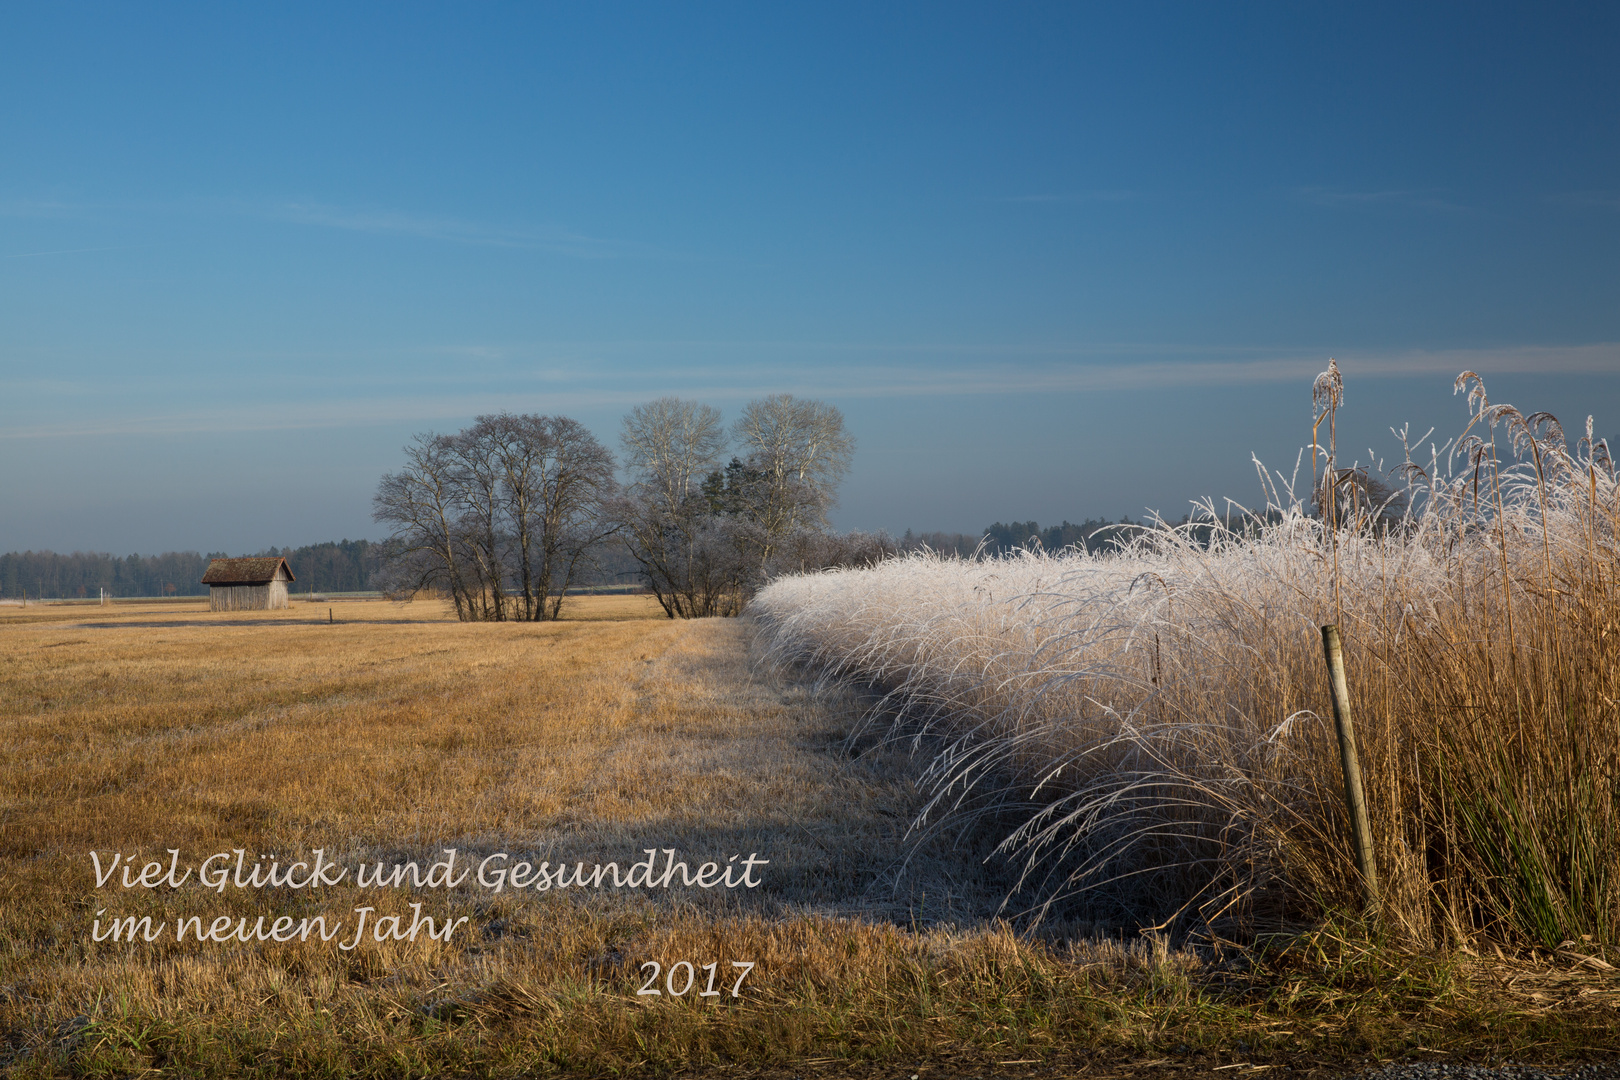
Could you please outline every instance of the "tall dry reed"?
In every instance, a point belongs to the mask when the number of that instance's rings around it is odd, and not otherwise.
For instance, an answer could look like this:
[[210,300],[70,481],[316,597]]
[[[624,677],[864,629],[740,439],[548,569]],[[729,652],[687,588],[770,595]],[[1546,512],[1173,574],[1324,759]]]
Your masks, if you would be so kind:
[[[1079,902],[1115,917],[1226,934],[1262,931],[1360,910],[1360,883],[1351,852],[1318,627],[1341,624],[1388,932],[1416,946],[1487,939],[1555,948],[1568,940],[1620,940],[1620,663],[1620,495],[1607,447],[1589,435],[1570,448],[1554,418],[1490,403],[1477,375],[1463,374],[1471,421],[1461,436],[1392,474],[1338,466],[1330,436],[1303,498],[1291,479],[1261,470],[1268,506],[1220,520],[1208,504],[1200,521],[1130,532],[1111,554],[1025,552],[982,560],[915,554],[875,566],[779,579],[753,602],[771,656],[881,689],[894,735],[934,740],[928,824],[987,814],[1009,829],[1002,847],[1022,873],[1009,904],[1036,914]],[[1316,431],[1331,430],[1343,393],[1335,366],[1316,384]]]

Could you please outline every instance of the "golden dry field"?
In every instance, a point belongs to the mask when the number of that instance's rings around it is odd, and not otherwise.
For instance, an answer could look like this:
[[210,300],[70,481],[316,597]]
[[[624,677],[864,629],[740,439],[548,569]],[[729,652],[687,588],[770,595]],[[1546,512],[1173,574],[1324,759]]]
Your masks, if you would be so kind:
[[[751,661],[749,619],[665,620],[648,597],[573,598],[557,624],[457,623],[437,603],[295,602],[287,612],[209,613],[204,602],[0,609],[0,1066],[15,1075],[480,1075],[756,1072],[1038,1076],[1254,1068],[1282,1062],[1326,1072],[1397,1053],[1517,1054],[1557,1059],[1593,1052],[1612,1025],[1612,980],[1550,962],[1387,957],[1330,927],[1281,944],[1264,957],[1174,953],[1149,938],[1108,938],[1081,924],[1048,924],[1040,937],[1019,936],[993,919],[999,892],[981,840],[948,836],[910,845],[918,765],[902,747],[852,742],[863,702]],[[244,874],[323,859],[334,868],[429,866],[454,849],[454,871],[518,863],[630,867],[649,848],[698,868],[754,861],[754,888],[693,885],[537,888],[358,886],[353,871],[335,886],[203,884],[203,860],[233,868],[240,848]],[[450,939],[376,940],[384,919],[414,920],[413,905]],[[153,861],[192,872],[179,886],[141,887],[140,868]],[[121,865],[96,884],[118,854],[136,867],[126,889]],[[175,938],[191,918],[214,939]],[[656,962],[660,995],[639,994]]]

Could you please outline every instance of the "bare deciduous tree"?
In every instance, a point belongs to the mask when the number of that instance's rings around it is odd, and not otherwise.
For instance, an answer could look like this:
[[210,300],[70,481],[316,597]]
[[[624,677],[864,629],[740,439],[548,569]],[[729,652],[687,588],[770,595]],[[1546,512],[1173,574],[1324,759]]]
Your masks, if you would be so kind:
[[628,495],[617,504],[624,539],[663,609],[672,619],[737,614],[743,601],[742,573],[747,563],[736,556],[734,539],[709,515],[701,488],[702,479],[717,463],[726,441],[718,411],[704,404],[667,397],[634,408],[624,419],[621,438],[633,479]]
[[726,442],[719,411],[708,405],[667,396],[634,408],[623,420],[621,439],[626,453],[626,466],[636,474],[638,491],[664,512],[676,512],[701,482],[702,478],[717,462]]
[[486,621],[504,621],[508,613],[504,586],[505,570],[499,467],[489,440],[479,437],[476,426],[446,438],[446,446],[452,461],[451,481],[460,511],[459,536],[475,586],[469,596],[470,606],[476,613],[473,618]]
[[589,554],[616,528],[604,513],[616,489],[612,456],[582,424],[565,417],[501,414],[479,417],[473,426],[453,436],[421,435],[407,449],[407,468],[383,478],[375,500],[374,518],[394,526],[388,549],[387,582],[398,592],[430,587],[449,592],[460,618],[478,620],[540,620],[557,618],[567,589]]
[[671,618],[737,614],[768,575],[810,565],[855,549],[827,535],[827,515],[838,482],[847,470],[854,446],[838,410],[828,404],[783,394],[749,402],[732,432],[748,454],[722,470],[717,465],[727,441],[716,409],[669,397],[637,407],[624,419],[623,444],[635,480],[618,509],[626,543],[663,608]]
[[461,550],[459,497],[447,437],[429,433],[418,435],[405,447],[406,465],[401,471],[383,476],[374,500],[374,520],[391,526],[380,577],[385,591],[398,592],[433,589],[449,594],[461,619],[475,617],[469,608],[470,596]]
[[759,555],[762,564],[767,563],[783,538],[803,529],[827,531],[827,511],[834,505],[836,486],[847,472],[854,451],[854,440],[845,430],[841,411],[828,403],[779,394],[749,402],[733,427],[733,438],[747,450],[746,464],[761,475],[765,491],[758,501],[765,540]]
[[[606,515],[606,508],[617,491],[614,456],[581,424],[567,417],[541,418],[547,452],[542,455],[533,478],[537,497],[533,502],[538,510],[538,530],[534,532],[533,552],[537,565],[533,589],[533,618],[557,618],[562,600],[581,565],[617,527]],[[549,603],[549,614],[542,613]]]

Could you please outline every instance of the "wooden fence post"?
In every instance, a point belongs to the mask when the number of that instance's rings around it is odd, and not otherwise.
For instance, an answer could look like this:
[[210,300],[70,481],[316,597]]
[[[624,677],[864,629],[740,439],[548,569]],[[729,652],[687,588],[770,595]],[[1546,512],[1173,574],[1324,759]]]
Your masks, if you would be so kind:
[[1345,787],[1345,799],[1350,819],[1357,866],[1363,879],[1368,906],[1376,910],[1380,901],[1377,874],[1370,823],[1362,784],[1357,750],[1353,728],[1340,633],[1337,624],[1321,626],[1323,645],[1330,676],[1332,702]]

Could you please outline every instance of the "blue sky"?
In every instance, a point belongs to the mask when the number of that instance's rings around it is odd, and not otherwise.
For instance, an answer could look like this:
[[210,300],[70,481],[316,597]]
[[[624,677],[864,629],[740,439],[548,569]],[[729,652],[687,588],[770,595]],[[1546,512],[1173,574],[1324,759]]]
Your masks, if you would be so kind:
[[784,391],[824,398],[842,408],[859,447],[834,520],[843,527],[975,531],[995,520],[1182,513],[1192,497],[1257,499],[1251,454],[1288,469],[1309,435],[1311,378],[1335,355],[1347,378],[1344,443],[1391,453],[1390,425],[1458,431],[1467,418],[1449,383],[1462,367],[1482,371],[1494,396],[1620,437],[1620,9],[1610,5],[925,5],[279,5],[10,5],[0,9],[0,549],[240,550],[377,534],[369,496],[410,435],[502,410],[572,414],[616,449],[619,418],[632,404],[672,392],[735,412],[748,397]]

